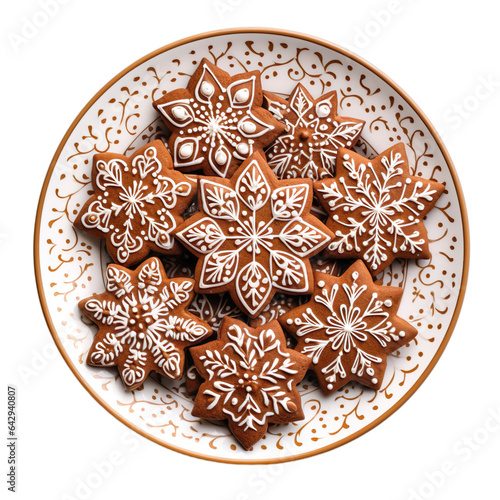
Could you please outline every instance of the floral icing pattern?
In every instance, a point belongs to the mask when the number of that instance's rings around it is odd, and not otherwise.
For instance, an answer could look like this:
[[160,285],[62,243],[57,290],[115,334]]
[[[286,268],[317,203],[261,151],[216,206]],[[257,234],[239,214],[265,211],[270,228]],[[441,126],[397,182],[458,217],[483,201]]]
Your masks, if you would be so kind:
[[308,259],[320,252],[331,239],[331,234],[321,222],[309,213],[312,202],[311,180],[302,179],[278,181],[260,153],[256,153],[244,163],[231,179],[201,178],[199,182],[199,198],[200,212],[178,227],[176,235],[198,258],[196,291],[200,293],[229,291],[233,300],[242,311],[254,318],[266,307],[276,291],[294,294],[309,294],[313,287],[312,270]]
[[[46,303],[45,313],[50,319],[52,334],[72,368],[87,384],[90,392],[108,410],[138,432],[168,448],[205,458],[229,462],[244,460],[249,463],[280,462],[311,455],[333,448],[362,434],[395,411],[421,383],[451,335],[465,287],[467,234],[465,210],[453,167],[422,113],[386,79],[327,42],[315,43],[296,35],[252,31],[244,34],[223,33],[161,51],[133,66],[97,97],[93,105],[75,121],[51,165],[40,203],[36,259],[39,267],[37,278],[39,289]],[[287,97],[301,81],[317,96],[337,88],[339,114],[364,119],[366,124],[354,150],[372,159],[389,144],[404,142],[410,162],[411,175],[435,179],[446,184],[446,190],[426,218],[432,260],[396,260],[381,273],[383,283],[405,287],[401,308],[408,312],[408,319],[420,332],[408,348],[390,354],[383,384],[378,393],[352,381],[336,395],[327,396],[317,387],[315,374],[307,375],[298,388],[301,393],[305,420],[284,426],[271,426],[260,446],[254,446],[251,454],[243,454],[224,424],[211,422],[190,416],[192,401],[186,394],[185,379],[163,381],[163,377],[149,376],[142,391],[124,391],[122,382],[114,373],[105,378],[84,362],[97,329],[74,310],[74,302],[103,290],[101,265],[108,257],[101,242],[73,228],[74,218],[88,198],[91,187],[90,170],[93,154],[114,151],[130,155],[145,144],[160,137],[167,140],[170,134],[150,102],[186,84],[204,57],[231,74],[260,69],[265,89]]]
[[134,271],[112,264],[108,266],[106,292],[83,300],[79,304],[80,310],[100,328],[88,353],[87,362],[92,365],[104,367],[117,366],[125,387],[130,390],[140,388],[151,370],[172,379],[182,378],[185,358],[184,349],[205,340],[212,332],[211,328],[197,317],[186,310],[194,295],[193,288],[194,280],[182,278],[168,280],[158,258],[150,258]]
[[275,294],[270,302],[255,319],[250,320],[250,326],[255,327],[262,326],[270,321],[277,319],[286,312],[305,302],[304,296],[300,296],[286,295],[280,292]]
[[107,153],[94,155],[94,162],[92,176],[94,193],[78,214],[75,225],[96,237],[105,239],[108,252],[114,261],[124,266],[129,267],[141,261],[152,251],[165,254],[177,254],[182,250],[171,233],[183,219],[182,213],[188,208],[196,193],[196,183],[181,173],[173,170],[171,157],[162,142],[157,140],[139,149],[129,158],[119,154]]
[[[215,333],[216,333],[223,318],[226,316],[244,320],[245,316],[234,303],[228,293],[212,294],[201,294],[195,293],[194,297],[187,310],[194,314],[210,325]],[[162,257],[161,259],[164,266],[167,277],[170,278],[183,277],[194,278],[194,264],[192,258]]]
[[365,122],[359,119],[342,117],[337,115],[337,91],[332,91],[314,100],[305,87],[299,83],[295,88],[287,101],[277,95],[268,92],[264,93],[264,100],[267,107],[277,119],[285,124],[286,129],[266,151],[269,165],[280,179],[296,178],[303,177],[318,180],[325,177],[334,177],[337,154],[340,147],[353,148],[360,135]]
[[312,358],[312,368],[318,377],[319,385],[326,394],[333,393],[351,381],[356,381],[370,388],[377,390],[381,387],[387,363],[387,355],[410,342],[418,333],[414,327],[396,315],[404,290],[396,287],[378,286],[373,283],[371,275],[362,261],[358,260],[340,277],[318,272],[315,274],[316,288],[309,302],[283,315],[279,320],[284,328],[298,340],[296,350]]
[[256,151],[270,144],[285,128],[270,113],[261,106],[263,99],[259,71],[253,71],[243,74],[232,76],[208,61],[204,59],[189,81],[187,89],[178,89],[170,92],[153,103],[172,133],[169,144],[174,160],[174,166],[185,171],[203,170],[206,175],[215,175],[223,177],[230,177],[241,163]]
[[374,277],[392,263],[395,258],[427,259],[431,257],[428,246],[427,232],[422,219],[430,211],[445,188],[442,183],[409,175],[409,167],[404,144],[399,143],[371,160],[346,149],[340,149],[336,178],[320,180],[315,183],[315,191],[323,207],[329,214],[326,224],[335,235],[333,240],[328,246],[325,254],[333,258],[361,258],[367,265]]
[[204,381],[197,394],[192,415],[214,420],[227,419],[231,431],[247,450],[254,445],[266,432],[268,423],[285,423],[303,419],[300,395],[296,386],[303,378],[310,363],[306,356],[286,348],[285,339],[278,322],[274,321],[254,330],[238,320],[228,318],[223,321],[217,340],[190,350],[197,369]]

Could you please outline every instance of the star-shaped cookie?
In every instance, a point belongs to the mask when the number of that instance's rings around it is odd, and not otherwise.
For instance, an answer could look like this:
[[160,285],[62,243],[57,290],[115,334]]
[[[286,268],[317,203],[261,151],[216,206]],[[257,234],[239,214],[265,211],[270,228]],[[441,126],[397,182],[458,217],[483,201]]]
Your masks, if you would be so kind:
[[409,343],[417,334],[417,330],[397,315],[403,292],[402,288],[375,285],[370,273],[362,261],[358,260],[340,277],[318,272],[315,273],[316,286],[310,301],[292,310],[280,317],[280,322],[285,330],[296,338],[298,342],[295,349],[311,358],[312,362],[311,368],[317,376],[321,389],[327,394],[331,394],[352,380],[376,390],[381,387],[387,363],[387,355]]
[[180,379],[183,373],[185,357],[184,349],[208,338],[212,333],[210,326],[186,310],[194,295],[193,288],[194,280],[185,278],[168,279],[158,258],[150,258],[133,271],[114,264],[108,265],[106,292],[82,300],[79,304],[80,310],[100,328],[88,353],[87,363],[94,366],[106,367],[117,366],[125,387],[130,390],[140,388],[151,371],[173,379]]
[[293,294],[306,294],[311,292],[314,284],[309,258],[318,253],[331,241],[332,234],[318,219],[309,213],[312,202],[312,182],[308,179],[294,179],[279,181],[268,166],[262,153],[257,152],[242,165],[231,179],[199,178],[199,204],[200,212],[187,220],[177,228],[175,236],[199,258],[196,268],[196,292],[201,293],[219,293],[228,290],[233,300],[242,311],[254,318],[267,306],[276,291]]
[[316,195],[324,209],[328,214],[326,225],[334,234],[334,238],[323,254],[329,257],[343,259],[353,258],[362,259],[374,277],[392,263],[395,258],[421,259],[430,258],[427,233],[423,220],[424,216],[430,211],[445,188],[443,184],[411,175],[404,144],[398,143],[372,160],[346,149],[340,148],[335,178],[318,180],[314,185]]
[[204,174],[225,177],[230,177],[241,163],[256,151],[270,144],[283,130],[284,126],[262,107],[263,97],[259,71],[253,71],[232,76],[204,58],[190,79],[186,89],[177,89],[169,92],[153,103],[166,125],[172,132],[169,142],[173,157],[175,167],[187,172],[203,170]]
[[265,105],[277,119],[284,123],[286,128],[273,144],[266,149],[266,153],[270,166],[280,179],[295,178],[301,177],[316,180],[326,177],[334,177],[337,154],[340,147],[352,148],[356,144],[365,122],[358,119],[342,117],[337,114],[337,94],[334,90],[314,100],[303,84],[299,83],[292,92],[288,101],[270,92],[264,92],[264,101]]
[[265,433],[269,423],[288,423],[303,419],[300,395],[296,386],[303,378],[310,363],[310,358],[300,353],[286,348],[285,338],[278,322],[273,321],[255,329],[240,321],[226,317],[221,324],[217,340],[190,349],[196,369],[204,380],[197,393],[192,414],[196,416],[212,420],[228,420],[229,428],[234,435],[246,449],[251,448]]
[[75,226],[98,238],[105,239],[107,250],[114,262],[130,267],[142,261],[152,251],[162,254],[181,254],[181,247],[172,235],[172,231],[183,219],[182,214],[190,205],[196,193],[196,182],[173,169],[172,160],[166,148],[160,140],[156,140],[139,149],[130,157],[112,153],[96,154],[93,159],[92,182],[94,193],[82,208],[75,221]]

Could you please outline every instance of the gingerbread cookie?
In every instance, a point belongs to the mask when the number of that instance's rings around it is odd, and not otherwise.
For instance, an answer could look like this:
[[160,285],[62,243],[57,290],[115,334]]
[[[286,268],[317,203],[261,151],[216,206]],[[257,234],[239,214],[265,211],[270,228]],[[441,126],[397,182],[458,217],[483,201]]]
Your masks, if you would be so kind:
[[219,294],[195,294],[194,299],[189,308],[190,311],[200,317],[210,325],[215,333],[217,332],[224,317],[229,317],[244,320],[246,318],[242,311],[236,306],[228,293],[223,293]]
[[[228,293],[205,295],[207,294],[196,294],[188,308],[188,310],[210,325],[215,333],[216,333],[223,318],[226,316],[244,320],[245,316],[234,303]],[[191,254],[187,257],[180,258],[176,257],[161,257],[167,277],[172,278],[183,277],[194,278],[196,261]]]
[[315,272],[316,286],[310,301],[280,317],[280,322],[285,330],[296,338],[298,343],[295,349],[311,358],[312,362],[311,367],[317,376],[321,389],[327,394],[331,394],[352,380],[376,390],[381,386],[389,354],[407,344],[417,335],[417,329],[396,315],[404,290],[400,288],[374,285],[370,272],[362,261],[358,259],[341,277]]
[[250,320],[250,326],[255,327],[261,326],[273,320],[277,319],[283,314],[305,302],[303,295],[286,295],[278,291],[274,296],[270,302],[255,319]]
[[358,258],[363,260],[374,276],[390,265],[395,258],[423,259],[430,258],[427,233],[422,219],[432,208],[446,187],[438,182],[410,175],[409,167],[404,144],[399,143],[371,160],[346,149],[340,149],[337,164],[337,171],[335,179],[323,179],[314,183],[315,192],[323,207],[329,213],[326,225],[334,234],[334,238],[325,251],[326,256],[334,258]]
[[315,257],[311,260],[311,264],[314,271],[325,273],[334,276],[340,276],[350,265],[346,265],[346,261],[349,264],[353,262],[349,261],[332,259],[326,259],[320,255]]
[[[228,293],[215,294],[209,295],[195,293],[194,297],[187,310],[192,313],[207,323],[212,329],[216,339],[216,334],[219,328],[222,319],[226,316],[244,320],[245,316],[233,302]],[[183,256],[183,258],[167,256],[161,258],[167,277],[170,278],[183,277],[194,278],[195,259],[190,253],[189,256]],[[186,391],[190,394],[196,393],[202,381],[193,364],[191,357],[187,354],[186,361]],[[214,340],[211,335],[207,340]]]
[[161,261],[167,278],[194,278],[194,267],[196,262],[192,255],[185,250],[184,254],[176,256],[160,256]]
[[274,321],[258,328],[250,328],[245,323],[226,317],[221,324],[217,340],[194,348],[190,349],[197,370],[204,380],[197,394],[192,413],[196,416],[212,420],[228,420],[229,429],[245,448],[249,449],[264,436],[269,423],[288,423],[303,419],[300,395],[296,386],[303,378],[310,364],[310,358],[300,353],[286,348],[285,338],[278,322]]
[[263,153],[257,152],[241,166],[231,179],[199,178],[199,203],[200,211],[177,228],[175,236],[199,258],[196,268],[196,293],[218,293],[229,291],[234,302],[243,312],[255,319],[278,291],[293,294],[311,294],[314,284],[309,258],[320,252],[331,240],[332,234],[320,221],[309,213],[312,201],[311,179],[294,179],[279,181],[266,163]]
[[187,172],[202,170],[207,175],[230,177],[242,162],[256,151],[268,145],[284,130],[284,126],[262,107],[263,97],[259,71],[253,71],[232,76],[211,63],[205,58],[190,79],[186,89],[179,89],[169,92],[153,103],[166,125],[172,132],[169,142],[170,149],[173,153],[175,167]]
[[[203,382],[203,378],[199,374],[195,367],[191,356],[189,354],[186,358],[186,375],[185,384],[186,392],[190,395],[195,395]],[[216,336],[214,336],[209,338],[209,340],[216,340]]]
[[80,310],[100,328],[88,353],[87,364],[103,367],[118,366],[119,373],[126,388],[132,390],[142,387],[147,376],[153,371],[172,379],[180,379],[183,373],[185,356],[184,349],[208,338],[212,333],[212,329],[204,322],[186,310],[194,295],[193,288],[194,280],[185,278],[167,279],[159,258],[150,258],[133,271],[114,264],[108,265],[106,292],[82,300],[79,304]]
[[299,83],[292,92],[288,101],[270,92],[264,92],[264,104],[276,118],[285,124],[286,129],[266,151],[269,165],[280,179],[297,178],[311,178],[315,180],[334,176],[337,154],[340,147],[354,148],[365,122],[357,119],[338,116],[337,111],[337,91],[332,91],[314,100],[303,84]]
[[93,160],[92,181],[94,193],[82,208],[75,221],[75,226],[98,238],[105,239],[107,250],[114,262],[130,267],[142,261],[151,251],[163,254],[177,254],[181,252],[181,248],[171,233],[183,219],[182,214],[188,207],[196,194],[196,182],[173,169],[171,157],[161,141],[156,140],[139,149],[130,157],[112,153],[95,154]]

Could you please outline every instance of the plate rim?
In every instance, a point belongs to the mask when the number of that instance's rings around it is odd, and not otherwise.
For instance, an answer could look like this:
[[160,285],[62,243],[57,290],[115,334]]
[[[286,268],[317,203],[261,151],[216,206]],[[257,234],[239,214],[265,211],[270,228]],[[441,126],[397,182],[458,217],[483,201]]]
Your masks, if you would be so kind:
[[[36,214],[34,229],[34,266],[36,286],[41,307],[47,326],[56,345],[67,365],[85,389],[101,406],[122,423],[145,438],[168,449],[191,457],[220,463],[256,465],[284,463],[315,456],[342,446],[368,432],[388,418],[407,402],[420,387],[434,368],[448,344],[459,317],[465,295],[469,272],[470,242],[469,226],[464,194],[454,164],[443,142],[434,126],[413,99],[389,77],[375,66],[352,52],[334,43],[315,36],[286,29],[259,27],[240,27],[214,30],[183,38],[153,51],[132,63],[110,80],[91,98],[74,119],[61,140],[51,161],[41,189]],[[428,129],[438,146],[449,168],[458,199],[462,221],[464,259],[459,293],[451,321],[439,348],[424,371],[412,386],[396,404],[363,428],[335,443],[310,451],[288,457],[280,457],[265,459],[226,458],[200,453],[161,441],[125,419],[103,399],[95,391],[80,373],[64,349],[56,330],[49,311],[42,280],[42,274],[40,264],[40,225],[47,190],[55,167],[63,148],[73,131],[86,113],[103,94],[129,72],[160,54],[187,44],[209,38],[240,34],[263,34],[289,37],[316,44],[335,51],[355,61],[375,74],[396,91],[412,108]]]

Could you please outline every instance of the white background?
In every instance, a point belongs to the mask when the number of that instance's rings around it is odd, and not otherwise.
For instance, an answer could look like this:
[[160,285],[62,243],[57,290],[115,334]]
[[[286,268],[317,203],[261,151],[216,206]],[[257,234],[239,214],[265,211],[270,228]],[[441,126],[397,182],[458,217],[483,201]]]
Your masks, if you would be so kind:
[[[0,402],[1,436],[6,434],[7,383],[18,387],[18,499],[118,498],[203,498],[210,500],[297,498],[371,498],[389,500],[500,498],[500,424],[499,358],[500,346],[498,272],[500,175],[498,156],[500,96],[500,9],[495,1],[412,0],[303,1],[237,0],[141,0],[65,0],[44,26],[22,41],[24,24],[42,11],[40,0],[4,1],[0,18],[0,49],[2,56],[0,131],[2,151],[0,193],[0,294],[1,332],[8,345],[2,347]],[[285,28],[317,36],[345,46],[377,66],[404,89],[442,132],[463,187],[469,214],[472,254],[468,289],[461,316],[447,349],[426,382],[400,410],[372,431],[345,446],[319,456],[277,466],[222,465],[177,454],[132,433],[97,404],[74,377],[60,355],[55,351],[38,302],[32,263],[33,228],[39,192],[50,161],[67,128],[88,100],[106,83],[128,65],[157,48],[187,36],[219,28],[252,26]],[[6,499],[7,448],[1,445],[1,496]],[[80,486],[90,480],[91,489]],[[115,464],[102,468],[105,461]]]

